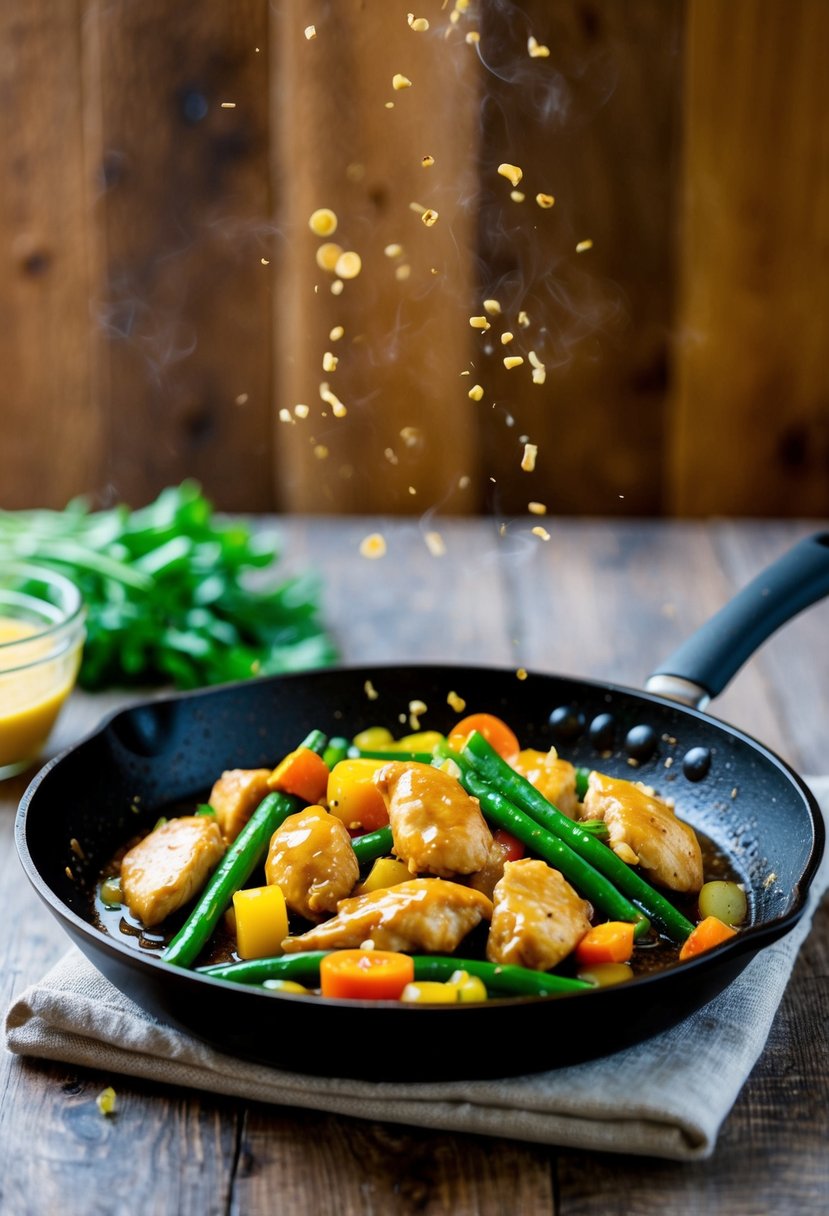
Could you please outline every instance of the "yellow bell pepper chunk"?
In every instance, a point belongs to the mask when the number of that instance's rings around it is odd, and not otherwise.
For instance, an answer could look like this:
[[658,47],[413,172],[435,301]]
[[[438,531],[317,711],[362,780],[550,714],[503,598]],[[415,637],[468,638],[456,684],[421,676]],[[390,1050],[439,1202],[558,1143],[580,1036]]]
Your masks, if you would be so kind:
[[369,727],[355,736],[353,740],[354,746],[361,750],[383,750],[392,746],[394,742],[392,734],[387,728],[379,727]]
[[458,1003],[458,991],[456,986],[436,981],[417,981],[408,983],[401,993],[400,1000],[409,1003]]
[[233,900],[236,921],[237,951],[241,959],[268,958],[282,953],[281,943],[288,934],[288,918],[284,896],[279,886],[275,885],[245,889],[234,893]]
[[340,761],[332,769],[328,779],[327,802],[330,813],[341,819],[347,828],[365,832],[372,831],[389,823],[384,799],[372,780],[374,773],[385,765],[386,761],[367,758],[355,758]]
[[434,747],[445,740],[445,736],[436,731],[420,731],[402,737],[394,743],[393,747],[402,751],[423,752],[431,752]]
[[376,860],[364,881],[354,889],[353,896],[362,895],[370,892],[395,886],[411,879],[412,875],[404,863],[391,857],[384,857]]
[[272,991],[287,992],[299,994],[310,994],[311,990],[296,981],[276,979],[269,979],[264,981],[262,986],[267,989]]
[[478,976],[470,975],[466,970],[456,970],[450,977],[448,984],[456,988],[457,992],[457,998],[461,1003],[487,1001],[487,991],[484,983]]

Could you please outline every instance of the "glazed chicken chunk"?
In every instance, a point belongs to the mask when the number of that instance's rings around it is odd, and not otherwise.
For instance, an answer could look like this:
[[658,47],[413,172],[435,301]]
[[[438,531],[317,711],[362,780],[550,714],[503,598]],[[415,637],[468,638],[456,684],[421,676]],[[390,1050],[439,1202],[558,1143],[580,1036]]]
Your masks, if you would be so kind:
[[224,838],[229,843],[236,838],[264,797],[271,792],[267,783],[271,769],[260,769],[250,770],[238,769],[223,772],[212,788],[208,801],[214,810]]
[[550,802],[565,815],[572,819],[578,818],[580,809],[576,793],[576,768],[569,762],[558,757],[555,748],[551,748],[547,753],[532,749],[524,749],[512,766],[520,773]]
[[409,880],[393,887],[382,889],[342,901],[334,918],[300,936],[286,938],[281,945],[286,952],[361,947],[370,940],[374,948],[394,951],[448,953],[454,951],[462,939],[483,919],[489,919],[493,905],[483,894],[461,885],[437,878]]
[[157,828],[126,853],[121,864],[121,888],[123,900],[132,914],[148,927],[159,924],[198,893],[226,850],[219,825],[214,817],[203,815],[181,817],[169,820]]
[[307,919],[315,922],[336,909],[338,904],[353,888],[359,877],[359,866],[345,825],[321,806],[313,806],[288,817],[272,836],[265,866],[266,882],[281,887],[288,908]]
[[593,772],[590,776],[583,812],[584,819],[601,819],[608,825],[610,846],[620,858],[630,864],[639,865],[653,881],[676,892],[697,892],[703,884],[703,869],[700,845],[692,828],[677,818],[672,808],[658,797],[647,786]]
[[426,873],[448,878],[481,870],[486,860],[493,839],[476,800],[470,797],[454,777],[427,764],[393,761],[375,772],[374,782],[386,802],[396,855],[406,863],[411,874]]
[[496,886],[493,897],[493,912],[487,947],[487,957],[492,963],[513,964],[541,971],[549,970],[570,954],[590,928],[591,905],[582,899],[559,872],[540,860],[523,859],[505,864],[503,877]]

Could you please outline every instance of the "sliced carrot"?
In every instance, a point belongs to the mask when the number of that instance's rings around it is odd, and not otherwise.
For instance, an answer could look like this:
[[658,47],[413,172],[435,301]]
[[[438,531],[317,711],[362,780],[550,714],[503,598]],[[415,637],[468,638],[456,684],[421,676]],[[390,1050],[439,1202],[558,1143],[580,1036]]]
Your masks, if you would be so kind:
[[308,748],[301,746],[294,751],[288,754],[273,771],[268,779],[268,786],[272,789],[297,796],[312,805],[319,804],[325,798],[329,774],[329,770],[323,759]]
[[714,916],[707,916],[693,930],[681,948],[679,955],[681,962],[713,948],[736,934],[736,930]]
[[498,754],[510,764],[514,763],[520,752],[520,745],[516,736],[509,726],[501,719],[489,713],[476,713],[465,717],[457,723],[447,737],[448,744],[454,751],[460,751],[471,733],[475,731],[481,734]]
[[414,963],[410,956],[392,951],[348,949],[336,951],[324,957],[319,965],[322,996],[349,999],[398,1000],[403,990],[414,978]]
[[632,957],[634,946],[634,927],[632,923],[626,922],[609,921],[595,926],[583,937],[576,947],[575,954],[579,963],[589,966],[610,963],[625,963]]

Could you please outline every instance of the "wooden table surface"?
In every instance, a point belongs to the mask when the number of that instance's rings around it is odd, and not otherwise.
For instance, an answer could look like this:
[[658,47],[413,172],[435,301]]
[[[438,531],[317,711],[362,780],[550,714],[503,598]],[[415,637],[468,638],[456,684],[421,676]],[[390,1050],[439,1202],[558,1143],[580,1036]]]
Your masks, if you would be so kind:
[[[227,1099],[0,1055],[0,1210],[7,1216],[103,1211],[204,1216],[209,1213],[433,1213],[690,1214],[829,1213],[829,905],[824,901],[794,971],[765,1050],[723,1129],[713,1158],[695,1164],[591,1154],[460,1134],[451,1135]],[[280,520],[285,570],[314,567],[323,575],[326,614],[346,662],[455,660],[566,673],[640,686],[653,666],[768,561],[819,525],[805,522],[695,523],[548,522],[550,542],[531,537],[527,521],[514,521],[502,536],[495,521]],[[829,772],[829,605],[811,608],[769,641],[716,703],[716,714],[762,739],[803,773]],[[13,815],[30,775],[0,784],[0,985],[4,1005],[59,958],[68,942],[26,883],[13,848]],[[75,695],[49,748],[55,751],[83,733],[123,697]],[[360,539],[374,529],[385,532],[388,554],[373,563],[357,556]],[[114,1081],[120,1109],[112,1120],[98,1114],[94,1097]],[[445,557],[432,556],[423,535],[437,525],[446,543]]]

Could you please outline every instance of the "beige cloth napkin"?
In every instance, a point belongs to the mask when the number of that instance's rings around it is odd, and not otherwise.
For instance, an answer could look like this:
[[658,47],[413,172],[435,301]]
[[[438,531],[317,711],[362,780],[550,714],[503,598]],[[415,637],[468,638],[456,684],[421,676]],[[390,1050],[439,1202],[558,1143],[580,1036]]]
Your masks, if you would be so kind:
[[[764,950],[720,996],[676,1027],[634,1047],[593,1062],[520,1077],[495,1080],[405,1084],[322,1078],[273,1069],[222,1054],[204,1043],[153,1019],[116,989],[73,948],[43,979],[18,996],[6,1015],[6,1041],[10,1051],[99,1069],[109,1084],[115,1072],[275,1104],[323,1110],[356,1117],[580,1148],[690,1160],[712,1154],[719,1130],[763,1048],[778,1005],[821,895],[829,885],[829,854],[812,891],[807,912],[789,936]],[[809,782],[829,817],[829,777]]]

